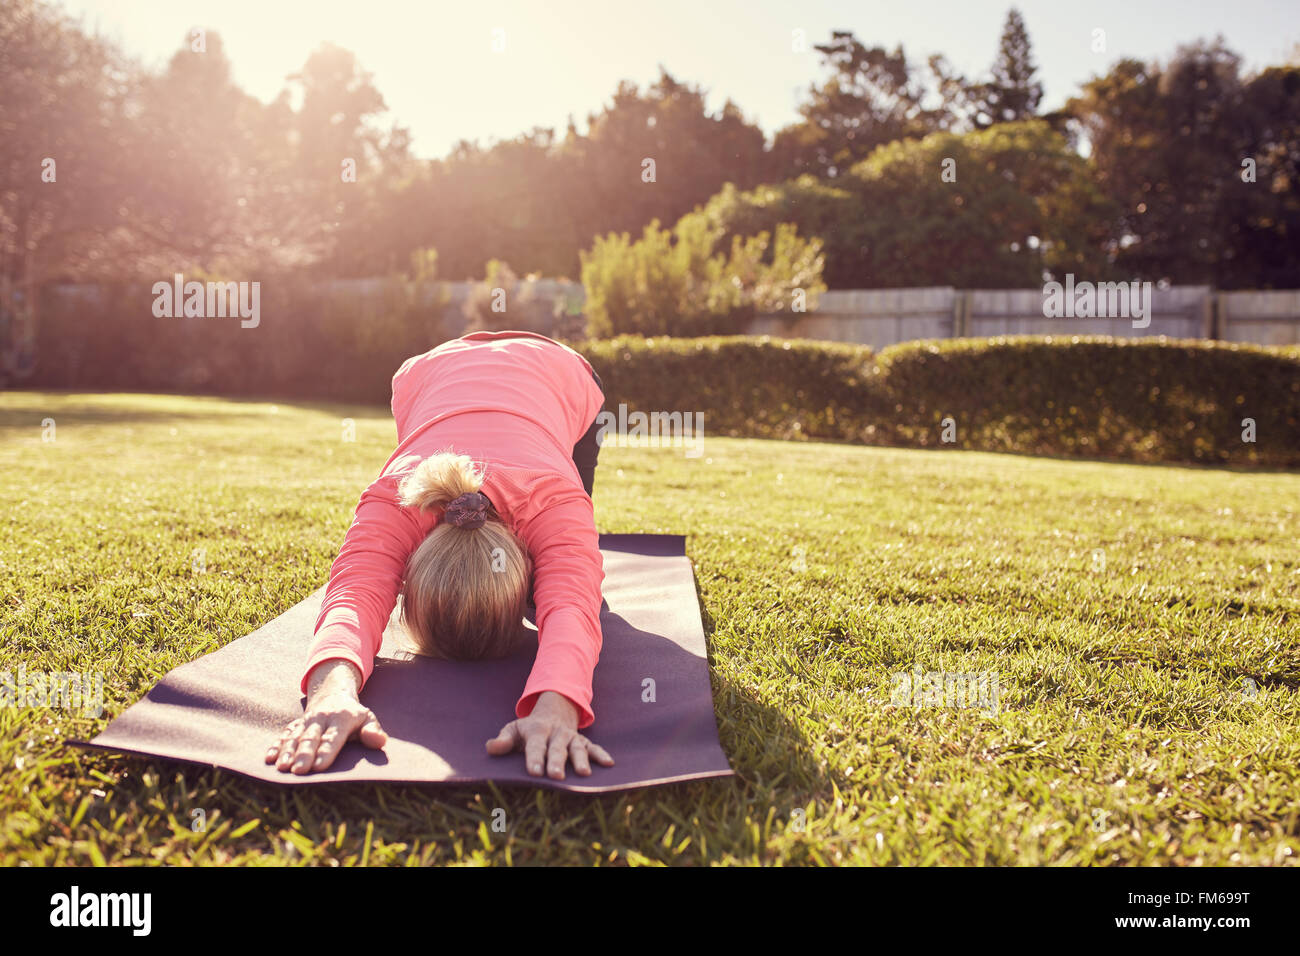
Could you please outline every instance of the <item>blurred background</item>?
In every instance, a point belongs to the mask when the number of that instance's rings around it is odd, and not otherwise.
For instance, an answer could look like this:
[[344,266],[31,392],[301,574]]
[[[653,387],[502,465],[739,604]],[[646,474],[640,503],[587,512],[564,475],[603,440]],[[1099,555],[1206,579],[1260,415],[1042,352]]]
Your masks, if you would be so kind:
[[[665,4],[619,11],[597,4],[510,5],[453,14],[425,4],[188,3],[3,0],[0,28],[0,384],[32,388],[115,388],[386,400],[388,380],[402,358],[474,328],[528,328],[561,338],[774,334],[882,346],[918,339],[1069,331],[1284,343],[1300,342],[1300,30],[1287,4],[1051,4],[951,3],[911,12],[834,4]],[[1158,288],[1153,324],[1140,332],[1128,320],[1045,318],[1042,285],[1066,277],[1090,281],[1149,281]],[[154,287],[182,281],[259,283],[260,317],[254,328],[229,317],[158,317]]]

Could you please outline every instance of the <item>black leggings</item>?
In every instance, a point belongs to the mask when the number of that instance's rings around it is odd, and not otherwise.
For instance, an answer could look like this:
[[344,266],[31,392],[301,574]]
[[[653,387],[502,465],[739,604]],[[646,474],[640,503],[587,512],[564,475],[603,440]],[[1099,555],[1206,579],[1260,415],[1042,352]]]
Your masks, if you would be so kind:
[[[597,438],[599,417],[593,422],[585,434],[573,448],[572,456],[577,468],[585,491],[590,497],[593,491],[594,475],[599,449]],[[603,383],[593,369],[592,375],[604,395]]]

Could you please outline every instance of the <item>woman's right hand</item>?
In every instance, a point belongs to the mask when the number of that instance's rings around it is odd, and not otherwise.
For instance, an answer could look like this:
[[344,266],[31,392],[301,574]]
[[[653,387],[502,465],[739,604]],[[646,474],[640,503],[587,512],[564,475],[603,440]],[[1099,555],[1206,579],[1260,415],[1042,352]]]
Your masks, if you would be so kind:
[[348,661],[332,660],[317,666],[309,677],[309,697],[303,716],[290,722],[277,743],[271,746],[265,756],[265,763],[274,763],[278,771],[302,774],[328,769],[346,742],[356,736],[365,746],[381,749],[388,740],[373,711],[358,702],[360,675]]

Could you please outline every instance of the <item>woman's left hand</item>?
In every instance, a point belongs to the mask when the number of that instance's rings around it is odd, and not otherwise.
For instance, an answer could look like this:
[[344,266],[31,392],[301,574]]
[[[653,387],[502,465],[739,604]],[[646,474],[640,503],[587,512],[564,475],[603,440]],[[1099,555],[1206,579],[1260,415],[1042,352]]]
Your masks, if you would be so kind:
[[495,756],[507,754],[520,748],[524,750],[527,770],[530,775],[541,776],[544,763],[546,772],[552,779],[564,779],[566,763],[571,759],[575,773],[584,777],[591,774],[589,756],[605,766],[613,765],[613,759],[604,749],[577,732],[579,709],[564,696],[555,692],[547,691],[540,694],[530,716],[506,723],[497,737],[486,743],[488,753]]

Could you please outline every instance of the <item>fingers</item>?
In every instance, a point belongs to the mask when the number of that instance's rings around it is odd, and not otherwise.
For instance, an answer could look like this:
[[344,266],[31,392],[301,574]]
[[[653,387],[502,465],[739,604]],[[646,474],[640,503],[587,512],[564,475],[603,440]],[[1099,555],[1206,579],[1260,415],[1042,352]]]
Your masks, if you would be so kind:
[[591,771],[588,759],[587,741],[580,735],[575,735],[569,744],[569,753],[575,773],[582,776],[589,776]]
[[526,769],[530,775],[537,776],[542,774],[546,756],[547,734],[544,729],[534,732],[521,728],[521,734],[524,738],[525,759]]
[[496,738],[487,741],[487,751],[493,755],[502,755],[523,748],[527,772],[533,776],[541,776],[544,772],[553,779],[564,780],[566,763],[571,761],[575,774],[588,777],[591,773],[590,758],[605,766],[612,766],[614,761],[611,755],[601,746],[570,730],[539,725],[524,719],[514,721],[504,726]]
[[286,758],[286,752],[282,752],[280,760],[277,765],[277,769],[283,770],[287,765],[291,772],[301,775],[310,772],[315,761],[316,753],[325,729],[319,722],[311,721],[299,736],[296,749]]
[[581,776],[588,776],[591,772],[589,756],[595,757],[597,761],[606,766],[612,765],[614,761],[605,749],[592,742],[580,734],[558,730],[551,738],[548,748],[548,775],[554,779],[564,779],[564,772],[566,761],[571,759],[575,773]]
[[510,753],[515,750],[520,738],[517,732],[518,721],[512,721],[503,727],[497,737],[488,741],[486,747],[489,754],[496,756]]
[[276,744],[267,749],[265,763],[274,763],[279,771],[303,774],[326,769],[331,766],[343,747],[360,725],[357,735],[365,746],[378,749],[387,743],[388,737],[372,710],[366,709],[359,711],[344,711],[318,714],[307,718],[299,718],[290,723]]
[[564,772],[569,753],[569,743],[576,735],[571,736],[563,730],[556,730],[551,737],[547,750],[547,773],[553,779],[564,779]]
[[603,766],[612,766],[614,761],[611,755],[601,746],[580,735],[576,735],[570,745],[570,753],[575,771],[581,775],[585,776],[591,773],[588,757],[594,757]]
[[300,718],[291,722],[282,733],[278,742],[270,747],[265,756],[265,762],[270,763],[278,761],[286,746],[292,747],[305,722]]
[[282,772],[292,771],[299,773],[307,772],[314,761],[317,744],[321,737],[324,729],[320,723],[314,720],[310,723],[300,718],[291,723],[282,734],[279,743],[270,748],[266,755],[266,763],[276,763],[276,769]]
[[588,752],[600,763],[605,766],[613,766],[614,760],[610,754],[602,747],[584,738],[586,743]]
[[368,713],[369,720],[360,728],[359,739],[365,746],[378,749],[383,747],[388,738],[386,733],[382,728],[376,716],[372,711]]
[[337,742],[341,734],[339,726],[332,722],[326,727],[321,735],[320,742],[309,769],[314,770],[323,770],[330,766],[338,752]]
[[564,730],[553,730],[545,725],[524,720],[515,720],[503,727],[498,736],[487,742],[487,751],[494,756],[512,752],[521,746],[524,751],[526,768],[531,776],[540,776],[543,772],[544,764],[550,776],[557,779],[563,779],[567,753]]

